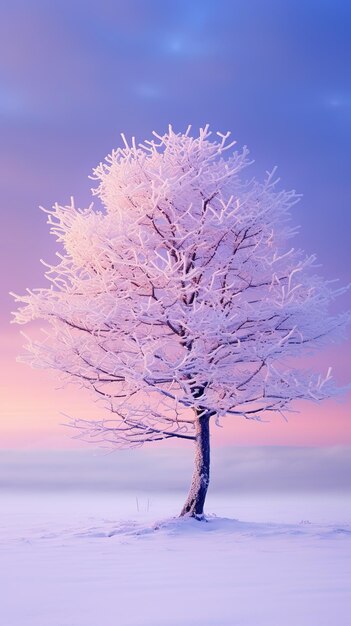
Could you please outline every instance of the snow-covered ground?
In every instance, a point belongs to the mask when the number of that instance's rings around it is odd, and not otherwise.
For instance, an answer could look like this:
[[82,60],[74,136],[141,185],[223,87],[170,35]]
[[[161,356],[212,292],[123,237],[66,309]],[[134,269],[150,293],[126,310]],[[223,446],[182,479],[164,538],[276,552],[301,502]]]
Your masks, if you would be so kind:
[[293,495],[266,494],[260,495],[209,494],[207,511],[217,513],[206,523],[189,520],[158,522],[171,517],[180,509],[185,493],[160,494],[110,493],[19,491],[4,490],[1,495],[0,562],[0,626],[332,626],[349,626],[351,610],[351,506],[345,494]]

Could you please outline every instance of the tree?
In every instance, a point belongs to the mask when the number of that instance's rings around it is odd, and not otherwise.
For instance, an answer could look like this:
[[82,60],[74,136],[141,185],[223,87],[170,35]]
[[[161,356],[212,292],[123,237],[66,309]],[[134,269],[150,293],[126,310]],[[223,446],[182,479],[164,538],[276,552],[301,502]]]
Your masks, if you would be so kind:
[[102,202],[103,210],[75,208],[73,198],[68,206],[56,206],[47,211],[51,231],[63,248],[56,265],[47,265],[46,278],[51,282],[50,288],[36,289],[16,298],[21,304],[14,321],[22,324],[39,318],[50,326],[42,340],[29,340],[27,361],[36,366],[55,369],[91,390],[109,408],[112,418],[93,421],[73,420],[83,438],[122,447],[137,446],[174,437],[195,442],[195,467],[189,494],[181,514],[202,518],[210,471],[210,423],[237,417],[259,420],[263,413],[286,411],[294,399],[320,400],[336,392],[329,369],[325,377],[301,370],[295,359],[341,334],[348,315],[328,315],[329,304],[340,291],[314,273],[315,258],[286,245],[296,231],[290,224],[290,209],[298,199],[297,193],[278,190],[274,170],[261,182],[243,178],[242,171],[250,164],[246,147],[240,151],[231,151],[235,142],[228,143],[229,134],[218,133],[214,141],[207,125],[194,139],[189,132],[176,134],[170,127],[167,133],[137,146],[134,139],[114,152],[93,171],[99,186],[92,191]]

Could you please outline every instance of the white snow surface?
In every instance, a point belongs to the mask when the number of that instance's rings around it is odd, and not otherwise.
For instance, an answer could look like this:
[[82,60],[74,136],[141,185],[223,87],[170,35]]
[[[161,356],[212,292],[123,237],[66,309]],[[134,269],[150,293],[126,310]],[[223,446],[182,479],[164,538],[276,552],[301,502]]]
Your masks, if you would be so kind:
[[349,500],[346,494],[236,495],[232,494],[210,495],[207,511],[215,511],[217,515],[209,514],[207,522],[171,517],[180,509],[184,494],[153,494],[149,497],[130,493],[24,492],[16,490],[1,493],[2,510],[0,532],[0,626],[331,626],[349,626],[351,610],[351,509]]

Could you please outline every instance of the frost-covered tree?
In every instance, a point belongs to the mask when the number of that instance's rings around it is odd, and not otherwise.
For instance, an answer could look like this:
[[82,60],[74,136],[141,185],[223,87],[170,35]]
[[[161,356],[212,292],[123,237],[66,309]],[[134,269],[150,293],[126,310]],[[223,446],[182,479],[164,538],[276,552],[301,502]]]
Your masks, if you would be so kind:
[[315,258],[291,247],[289,241],[295,233],[288,213],[299,197],[294,193],[278,190],[274,170],[261,182],[243,177],[243,171],[249,164],[247,148],[234,152],[226,134],[218,133],[214,140],[207,126],[195,137],[170,130],[141,145],[124,143],[93,171],[98,184],[93,193],[102,201],[103,209],[77,209],[72,200],[69,206],[56,205],[48,212],[48,223],[62,248],[57,265],[47,265],[48,288],[36,289],[15,299],[22,304],[14,320],[21,324],[38,319],[46,320],[48,329],[42,341],[29,340],[27,360],[34,366],[51,368],[91,390],[110,409],[110,418],[93,421],[75,420],[74,425],[85,439],[123,448],[173,438],[192,441],[195,445],[195,467],[189,494],[181,514],[201,518],[209,481],[210,459],[210,421],[216,424],[240,417],[259,420],[262,414],[286,412],[294,399],[320,400],[336,392],[329,370],[324,377],[296,367],[297,359],[340,334],[347,316],[329,316],[327,307],[339,292],[314,273]]

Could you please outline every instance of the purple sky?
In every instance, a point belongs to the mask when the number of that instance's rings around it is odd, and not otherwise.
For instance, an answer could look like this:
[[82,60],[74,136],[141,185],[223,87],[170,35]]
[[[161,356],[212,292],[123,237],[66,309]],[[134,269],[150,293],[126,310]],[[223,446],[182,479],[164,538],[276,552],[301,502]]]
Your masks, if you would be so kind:
[[[253,171],[260,175],[277,163],[284,187],[295,188],[305,196],[295,210],[295,223],[302,225],[296,244],[318,255],[322,273],[329,278],[340,278],[343,285],[350,281],[351,179],[350,165],[351,131],[351,4],[345,0],[294,1],[290,0],[197,0],[172,2],[155,0],[49,2],[44,0],[13,0],[3,7],[0,23],[1,70],[0,75],[1,175],[1,278],[2,304],[0,330],[2,337],[19,331],[8,326],[9,311],[14,307],[7,293],[43,284],[43,270],[38,258],[53,259],[54,239],[48,235],[44,214],[37,209],[38,205],[51,206],[55,200],[65,204],[73,194],[80,205],[90,202],[90,171],[120,140],[120,131],[143,140],[154,129],[162,132],[170,121],[177,130],[185,129],[189,123],[198,128],[208,121],[215,130],[231,130],[239,144],[247,143],[255,160]],[[12,366],[18,346],[7,340],[0,368],[12,365],[5,392],[12,398],[26,374],[22,366]],[[333,349],[333,363],[342,383],[347,379],[350,344]],[[351,440],[351,422],[346,423],[346,406],[333,405],[333,416],[341,438]],[[344,296],[337,308],[346,308],[351,298]]]

